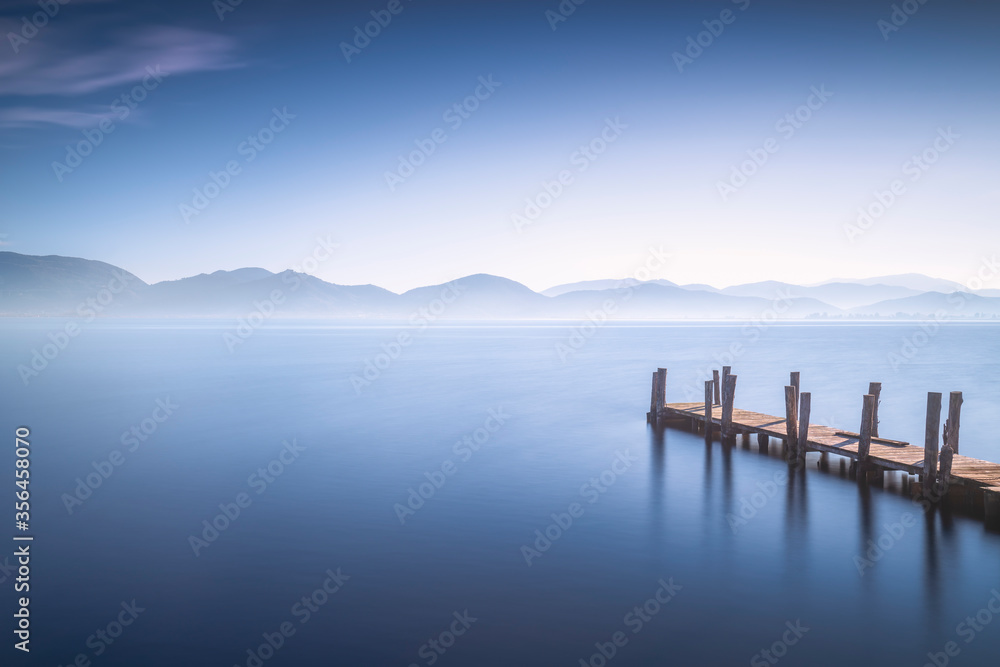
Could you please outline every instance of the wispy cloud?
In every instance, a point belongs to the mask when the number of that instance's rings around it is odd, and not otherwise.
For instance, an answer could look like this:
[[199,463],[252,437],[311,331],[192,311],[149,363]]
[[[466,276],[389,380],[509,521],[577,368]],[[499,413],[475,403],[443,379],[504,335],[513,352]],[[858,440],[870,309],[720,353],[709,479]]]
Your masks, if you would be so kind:
[[103,111],[85,111],[54,109],[27,106],[0,109],[0,128],[15,128],[38,127],[53,125],[79,129],[83,129],[98,126],[103,119],[114,119],[115,115],[110,108]]
[[159,66],[170,75],[231,69],[243,66],[235,57],[236,42],[230,37],[213,33],[177,27],[148,27],[130,31],[116,43],[104,44],[82,51],[65,45],[73,40],[62,41],[57,33],[59,26],[52,26],[46,40],[35,49],[25,51],[15,58],[9,58],[0,64],[0,95],[17,96],[77,96],[138,82],[146,75],[146,66]]

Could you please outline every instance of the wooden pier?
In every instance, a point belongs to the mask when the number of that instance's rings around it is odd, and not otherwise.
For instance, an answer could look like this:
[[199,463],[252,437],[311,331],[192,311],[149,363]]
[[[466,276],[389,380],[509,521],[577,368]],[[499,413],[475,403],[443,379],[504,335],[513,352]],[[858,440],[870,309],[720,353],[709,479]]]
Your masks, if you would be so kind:
[[[655,427],[685,425],[692,430],[705,433],[706,440],[712,440],[717,431],[725,442],[732,442],[739,435],[747,445],[752,434],[756,434],[759,448],[766,452],[772,437],[784,443],[788,463],[803,461],[808,451],[839,455],[851,460],[852,471],[862,480],[876,479],[888,469],[919,477],[915,487],[923,498],[935,503],[947,497],[968,502],[982,509],[987,522],[992,525],[1000,524],[1000,464],[958,455],[962,392],[951,392],[943,431],[941,426],[942,394],[932,392],[928,395],[925,442],[922,446],[879,437],[877,413],[882,384],[871,383],[868,394],[861,397],[860,427],[857,432],[810,423],[811,394],[800,390],[800,373],[791,373],[789,383],[784,389],[786,415],[776,416],[734,408],[737,376],[732,374],[728,366],[705,382],[705,400],[701,403],[666,403],[667,369],[661,368],[654,372],[650,410],[646,420]],[[939,431],[943,447],[939,449]]]

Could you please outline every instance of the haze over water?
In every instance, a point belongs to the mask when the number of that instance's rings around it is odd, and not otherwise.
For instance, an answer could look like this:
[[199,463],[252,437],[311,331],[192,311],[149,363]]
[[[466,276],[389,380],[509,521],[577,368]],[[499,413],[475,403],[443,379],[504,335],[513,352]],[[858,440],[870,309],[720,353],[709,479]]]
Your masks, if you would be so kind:
[[[788,371],[802,371],[803,390],[813,393],[813,421],[856,431],[869,381],[883,382],[880,432],[885,437],[922,443],[926,391],[964,391],[961,453],[1000,462],[992,418],[1000,401],[997,325],[946,324],[896,370],[888,359],[920,325],[776,325],[751,341],[737,325],[605,326],[563,362],[555,349],[571,335],[570,324],[434,327],[421,332],[373,382],[356,392],[351,382],[398,332],[394,327],[339,327],[317,322],[266,326],[231,354],[222,337],[232,324],[134,321],[93,323],[26,386],[13,370],[2,377],[5,428],[32,427],[36,543],[38,664],[69,664],[82,652],[97,665],[247,665],[248,654],[287,621],[296,630],[264,665],[393,665],[467,665],[580,665],[622,631],[611,665],[743,665],[787,636],[788,623],[809,628],[781,658],[782,665],[922,665],[953,640],[959,650],[950,665],[988,665],[1000,654],[1000,618],[970,633],[968,624],[1000,588],[1000,536],[985,531],[981,519],[941,510],[928,517],[899,490],[863,490],[838,474],[839,459],[831,456],[831,472],[820,472],[811,453],[805,473],[782,482],[783,461],[672,429],[658,438],[645,423],[652,369],[667,366],[669,401],[695,400],[704,375],[736,341],[745,347],[734,365],[737,407],[781,415]],[[59,325],[49,320],[8,320],[0,333],[5,368],[16,369]],[[144,611],[99,657],[87,640],[133,599]],[[63,499],[117,449],[125,461],[70,513]],[[243,492],[251,503],[195,555],[190,539]],[[349,578],[306,621],[292,609],[339,569]],[[528,565],[524,551],[576,502],[582,510]],[[131,452],[121,436],[157,413],[158,400],[177,407]],[[441,654],[427,647],[466,612],[476,620]],[[664,580],[680,589],[643,622],[634,611],[656,595]],[[755,515],[734,530],[729,519],[758,491],[768,496]],[[888,532],[892,544],[860,575],[856,560]],[[440,483],[412,514],[398,510],[422,484]]]

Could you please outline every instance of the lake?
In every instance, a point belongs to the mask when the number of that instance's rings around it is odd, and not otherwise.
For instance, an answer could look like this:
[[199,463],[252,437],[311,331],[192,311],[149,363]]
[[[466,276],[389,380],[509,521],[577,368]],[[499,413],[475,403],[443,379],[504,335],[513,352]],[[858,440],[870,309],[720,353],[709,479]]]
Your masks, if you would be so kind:
[[270,323],[232,346],[233,322],[122,321],[89,323],[25,382],[16,370],[65,329],[57,319],[3,321],[3,429],[29,426],[32,451],[32,664],[157,665],[669,665],[986,665],[1000,652],[1000,598],[1000,539],[977,518],[946,510],[926,514],[897,488],[866,490],[840,475],[837,456],[825,473],[810,453],[805,470],[789,476],[782,460],[671,429],[658,438],[646,424],[652,370],[668,367],[667,401],[699,400],[707,370],[731,364],[738,377],[736,407],[783,415],[783,388],[794,369],[813,396],[812,421],[856,431],[869,381],[883,382],[880,435],[922,444],[927,391],[964,391],[961,453],[1000,462],[992,419],[1000,405],[1000,329],[995,325],[952,324],[925,329],[920,324],[614,325],[579,331],[573,323],[406,327],[332,325],[314,322]]

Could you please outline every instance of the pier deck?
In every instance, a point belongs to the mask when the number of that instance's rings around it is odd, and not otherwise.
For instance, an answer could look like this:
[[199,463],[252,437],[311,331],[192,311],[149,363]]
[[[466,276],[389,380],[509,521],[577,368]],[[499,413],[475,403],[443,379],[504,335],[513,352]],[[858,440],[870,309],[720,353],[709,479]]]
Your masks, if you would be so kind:
[[[869,461],[874,465],[915,475],[923,474],[925,453],[924,446],[917,447],[908,443],[891,444],[885,439],[873,438],[869,452]],[[949,483],[975,487],[1000,487],[1000,464],[993,463],[960,455],[954,455]],[[833,453],[857,460],[860,438],[844,435],[844,430],[822,425],[809,424],[806,450]],[[786,438],[786,418],[733,408],[732,427],[734,432],[762,434],[782,440]],[[669,403],[659,410],[658,420],[691,419],[704,424],[706,411],[702,403]],[[723,407],[714,404],[710,418],[713,424],[721,427]]]

